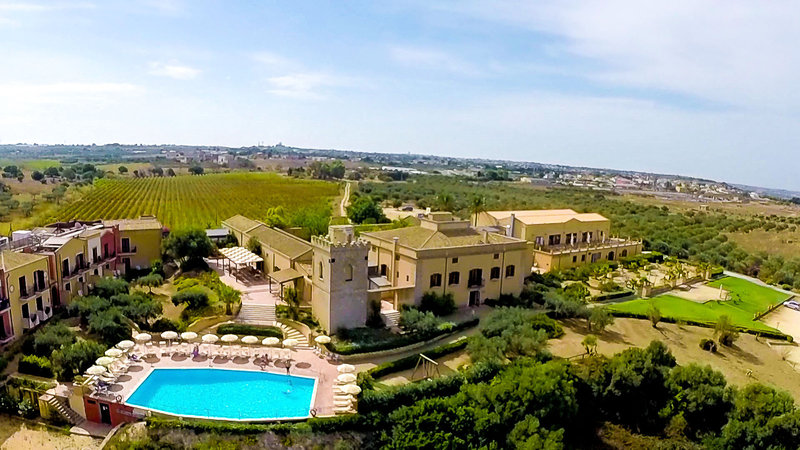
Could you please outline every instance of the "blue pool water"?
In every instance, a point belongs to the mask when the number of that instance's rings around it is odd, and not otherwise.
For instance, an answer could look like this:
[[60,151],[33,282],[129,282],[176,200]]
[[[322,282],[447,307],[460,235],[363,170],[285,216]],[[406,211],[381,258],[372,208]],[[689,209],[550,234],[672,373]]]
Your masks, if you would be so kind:
[[313,399],[315,379],[254,371],[197,368],[199,369],[155,369],[142,383],[128,399],[126,403],[130,405],[183,416],[211,417],[233,419],[267,419],[308,417]]

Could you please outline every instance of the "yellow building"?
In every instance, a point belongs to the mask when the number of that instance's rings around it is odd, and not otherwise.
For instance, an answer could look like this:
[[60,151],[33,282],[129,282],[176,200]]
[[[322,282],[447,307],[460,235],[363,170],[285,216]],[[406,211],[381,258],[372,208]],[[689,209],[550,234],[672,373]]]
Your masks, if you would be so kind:
[[370,299],[379,298],[397,310],[401,304],[419,304],[424,293],[452,294],[458,307],[478,305],[486,299],[496,299],[502,294],[520,295],[525,277],[530,274],[533,246],[524,240],[493,232],[478,230],[470,226],[470,222],[454,219],[450,213],[436,212],[422,218],[419,226],[373,232],[362,233],[361,238],[372,244],[369,253],[370,279]]
[[566,269],[588,263],[603,261],[612,261],[641,253],[642,249],[642,241],[611,237],[611,221],[598,213],[578,213],[570,209],[547,210],[490,211],[480,213],[477,218],[473,218],[479,227],[488,227],[511,236],[526,240],[534,245],[533,254],[534,268],[542,272],[557,269]]
[[153,216],[142,216],[136,219],[107,220],[102,223],[107,228],[117,227],[118,231],[118,239],[116,243],[117,257],[122,273],[126,273],[132,269],[141,270],[149,268],[153,261],[161,259],[161,245],[163,233],[163,225]]
[[44,255],[5,250],[0,253],[0,265],[2,269],[1,291],[4,298],[0,302],[3,329],[0,338],[4,342],[20,336],[24,331],[35,327],[52,317],[53,313],[53,306],[50,293],[51,279],[49,274],[48,257]]

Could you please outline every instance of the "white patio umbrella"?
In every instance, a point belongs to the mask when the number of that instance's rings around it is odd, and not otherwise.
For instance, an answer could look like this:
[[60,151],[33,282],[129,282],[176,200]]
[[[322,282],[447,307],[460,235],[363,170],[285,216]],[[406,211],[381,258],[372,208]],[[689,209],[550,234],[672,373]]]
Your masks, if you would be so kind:
[[193,340],[197,338],[197,333],[193,332],[184,332],[180,334],[181,339],[189,341]]
[[254,336],[246,336],[241,339],[241,341],[245,344],[251,344],[249,345],[255,344],[259,342],[258,338]]
[[274,346],[278,345],[281,342],[279,338],[273,337],[267,337],[262,340],[262,344],[266,346]]
[[354,384],[347,384],[343,386],[342,385],[341,390],[347,394],[353,395],[357,395],[361,392],[361,388],[358,386]]
[[99,366],[107,366],[113,363],[113,362],[117,359],[106,356],[102,356],[95,361],[95,364]]
[[357,378],[355,374],[351,373],[346,373],[338,375],[337,380],[342,383],[351,383],[355,382]]
[[323,335],[319,335],[321,336],[318,336],[314,339],[316,343],[321,344],[326,344],[331,342],[331,338],[329,336]]
[[207,334],[202,337],[202,342],[211,344],[216,343],[219,339],[220,338],[216,335],[212,334]]
[[286,339],[282,341],[283,346],[290,349],[294,347],[298,344],[298,341],[295,339],[293,339],[289,338],[291,339]]
[[234,342],[238,340],[238,338],[236,335],[230,334],[225,334],[227,335],[223,335],[221,339],[223,342],[230,343]]
[[343,364],[337,367],[337,369],[338,373],[342,374],[347,373],[351,373],[355,372],[355,368],[353,365],[347,364]]
[[134,347],[135,345],[134,341],[128,340],[124,340],[120,342],[119,342],[116,347],[121,349],[124,350],[128,350]]
[[139,342],[146,342],[151,340],[152,338],[151,334],[145,333],[140,333],[135,336],[134,339]]
[[104,354],[108,357],[117,358],[121,356],[124,352],[122,350],[115,348],[111,348],[107,350],[106,350]]
[[171,341],[177,339],[178,335],[177,332],[173,331],[166,331],[161,334],[161,338],[168,340],[171,345]]
[[102,375],[100,374],[106,373],[107,369],[104,367],[96,365],[93,365],[87,369],[85,373],[89,375]]

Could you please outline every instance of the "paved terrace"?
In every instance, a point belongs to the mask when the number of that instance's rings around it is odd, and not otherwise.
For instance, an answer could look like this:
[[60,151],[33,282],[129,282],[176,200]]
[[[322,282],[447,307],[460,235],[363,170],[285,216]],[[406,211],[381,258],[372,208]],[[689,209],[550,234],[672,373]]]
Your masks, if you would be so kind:
[[[232,359],[219,357],[211,358],[202,355],[194,357],[177,355],[149,356],[141,362],[132,363],[127,373],[120,376],[117,382],[110,387],[108,394],[93,393],[94,397],[107,401],[116,401],[121,395],[121,403],[125,403],[143,380],[156,368],[225,368],[243,370],[265,371],[274,373],[287,374],[286,365],[282,360],[274,360],[262,367],[262,359],[248,358],[238,356]],[[338,375],[337,364],[320,357],[311,350],[300,349],[291,351],[291,364],[289,374],[316,378],[317,382],[316,394],[311,407],[317,410],[317,416],[334,415],[333,388]],[[268,347],[260,346],[252,346],[256,353],[263,354]],[[274,359],[277,349],[272,349],[271,354]],[[202,344],[201,349],[208,348],[210,344]],[[224,349],[226,345],[216,345]],[[284,348],[281,352],[287,352]]]

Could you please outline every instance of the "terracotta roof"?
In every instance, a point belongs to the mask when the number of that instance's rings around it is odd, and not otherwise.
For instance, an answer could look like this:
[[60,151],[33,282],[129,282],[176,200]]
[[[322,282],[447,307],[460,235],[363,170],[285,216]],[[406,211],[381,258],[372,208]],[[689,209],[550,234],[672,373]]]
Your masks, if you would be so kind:
[[2,257],[1,262],[5,271],[9,271],[28,264],[42,260],[46,260],[47,256],[36,254],[12,251],[10,250],[4,250],[2,253]]
[[234,229],[239,232],[245,232],[258,226],[263,224],[255,220],[245,217],[241,215],[235,215],[223,221],[223,224],[228,226]]
[[396,229],[362,233],[362,236],[392,241],[394,237],[398,237],[398,244],[415,249],[428,249],[471,246],[489,244],[522,242],[518,239],[508,237],[494,233],[488,233],[488,242],[484,242],[484,237],[483,233],[472,228],[462,228],[450,230],[441,230],[431,229],[419,226],[415,226]]
[[578,213],[571,209],[556,209],[552,210],[531,210],[509,211],[492,211],[486,212],[496,220],[501,220],[509,218],[511,214],[514,214],[516,219],[527,225],[546,224],[556,224],[565,223],[574,220],[582,222],[594,222],[607,221],[608,219],[601,215],[596,213]]

